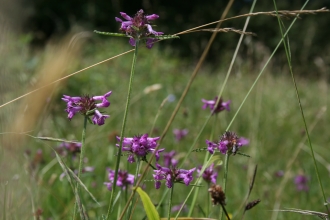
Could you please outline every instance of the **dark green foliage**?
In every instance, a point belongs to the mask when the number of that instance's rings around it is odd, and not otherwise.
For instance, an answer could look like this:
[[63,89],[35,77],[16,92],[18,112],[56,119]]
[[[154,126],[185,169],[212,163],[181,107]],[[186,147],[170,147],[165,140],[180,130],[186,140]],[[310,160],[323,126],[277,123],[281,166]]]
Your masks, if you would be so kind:
[[[118,32],[119,24],[115,22],[114,16],[120,17],[119,12],[125,12],[130,15],[134,15],[141,7],[148,14],[158,13],[160,17],[156,23],[158,30],[168,34],[174,34],[178,32],[214,21],[219,19],[227,3],[226,1],[194,1],[190,2],[169,0],[165,1],[113,1],[89,0],[79,1],[75,0],[65,1],[51,1],[30,0],[34,12],[27,21],[26,29],[34,33],[34,43],[43,43],[55,34],[62,34],[78,23],[91,31],[95,29],[110,32]],[[330,20],[330,14],[323,13],[316,15],[303,15],[301,20],[297,22],[290,34],[290,38],[296,39],[291,44],[293,66],[296,64],[297,74],[318,76],[325,73],[324,66],[330,62],[330,57],[322,57],[330,47],[328,39],[329,31],[328,25]],[[280,36],[276,18],[262,15],[251,18],[248,30],[256,33],[258,37],[252,37],[251,41],[245,43],[240,53],[240,57],[244,60],[251,57],[256,59],[254,65],[259,62],[256,44],[267,50],[273,50]],[[181,40],[175,40],[167,41],[166,44],[175,48],[175,53],[179,54],[184,57],[197,59],[203,51],[211,33],[199,32],[181,36]],[[220,33],[214,42],[208,57],[208,62],[226,61],[233,54],[228,51],[233,51],[240,36],[234,33]],[[247,13],[252,5],[252,0],[236,0],[228,16],[229,17]],[[305,1],[278,1],[278,10],[299,10]],[[324,7],[330,7],[330,2],[325,0],[314,0],[307,5],[306,9],[318,9]],[[272,1],[258,1],[255,11],[273,11],[274,7]],[[242,29],[245,18],[241,18],[223,23],[222,27],[233,27],[237,29]],[[273,62],[280,68],[287,63],[283,50],[277,52],[284,55],[276,58]]]

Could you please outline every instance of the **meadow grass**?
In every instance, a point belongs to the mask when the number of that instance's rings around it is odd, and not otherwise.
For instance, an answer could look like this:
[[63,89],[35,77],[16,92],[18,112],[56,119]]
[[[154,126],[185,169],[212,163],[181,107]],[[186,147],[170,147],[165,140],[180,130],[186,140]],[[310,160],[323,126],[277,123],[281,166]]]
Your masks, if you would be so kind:
[[[297,208],[324,212],[322,198],[317,181],[313,163],[307,144],[298,104],[289,71],[284,68],[284,72],[275,72],[271,69],[266,69],[231,126],[230,130],[250,140],[249,146],[241,148],[242,152],[251,156],[250,158],[239,155],[231,157],[226,194],[227,202],[226,210],[232,215],[240,218],[242,211],[241,207],[247,193],[255,165],[259,166],[250,200],[261,199],[261,203],[246,213],[246,219],[260,219],[271,218],[276,203],[282,208]],[[101,215],[106,214],[110,193],[103,184],[107,179],[107,167],[114,169],[116,161],[116,149],[114,134],[119,135],[124,111],[132,52],[69,78],[61,89],[61,93],[52,99],[50,106],[43,114],[42,120],[34,131],[33,135],[80,140],[83,119],[73,118],[70,123],[64,110],[65,105],[60,99],[62,94],[78,95],[85,94],[102,94],[106,91],[113,90],[110,100],[111,106],[106,110],[111,116],[103,127],[87,126],[87,134],[85,154],[88,159],[85,165],[95,167],[94,173],[82,173],[81,179],[101,205],[96,204],[86,193],[82,192],[82,200],[90,219],[101,219]],[[171,49],[160,49],[156,44],[152,50],[140,48],[127,124],[126,136],[148,133],[153,125],[155,117],[164,99],[168,98],[161,110],[153,131],[153,136],[160,136],[190,76],[193,66],[189,61],[173,56]],[[58,178],[63,171],[56,161],[52,148],[56,148],[57,143],[35,141],[31,139],[21,151],[30,150],[30,156],[26,156],[24,162],[30,182],[22,186],[31,190],[31,197],[23,200],[33,200],[34,209],[43,209],[42,218],[65,219],[71,218],[74,205],[74,195],[65,177],[62,181]],[[209,110],[202,110],[201,98],[212,99],[216,96],[225,77],[230,60],[223,60],[211,68],[204,66],[197,76],[162,144],[166,151],[175,150],[179,152],[178,159],[183,159],[209,114]],[[324,186],[329,185],[329,152],[326,147],[330,139],[327,135],[329,120],[327,108],[328,98],[328,82],[323,79],[298,78],[297,82],[306,119],[309,129]],[[233,67],[240,72],[232,72],[222,96],[226,100],[231,99],[231,111],[219,113],[215,123],[214,140],[222,135],[251,86],[260,70],[243,65]],[[124,39],[94,39],[84,45],[79,63],[75,68],[80,69],[123,52],[131,48]],[[200,209],[206,210],[208,199],[207,184],[203,182],[192,216],[204,217]],[[162,196],[164,184],[160,190],[154,189],[153,178],[149,170],[145,183],[145,190],[156,205]],[[191,188],[176,183],[173,199],[173,205],[178,205],[182,203]],[[305,192],[297,191],[292,179],[300,173],[309,177],[309,190]],[[203,164],[204,152],[192,152],[183,167],[195,167]],[[205,139],[209,138],[215,118],[214,116],[203,131],[195,148],[206,148]],[[181,142],[176,141],[172,132],[173,128],[190,129],[188,134]],[[11,184],[3,184],[1,189],[5,189],[6,197],[18,186],[18,180],[11,180]],[[141,219],[145,216],[141,202],[137,202],[133,219]],[[301,215],[290,213],[278,213],[278,219],[302,219]],[[122,157],[120,169],[128,169],[130,174],[135,172],[135,166],[126,163],[126,157]],[[123,200],[128,195],[121,195],[121,199],[116,204],[116,209],[111,218],[115,218],[125,204]],[[13,204],[7,199],[6,205],[0,201],[1,207],[8,208],[7,215],[15,216]],[[42,149],[42,159],[31,169],[31,163],[36,160],[34,156],[38,149]],[[281,169],[289,178],[286,184],[280,185],[283,178],[275,175]],[[65,157],[65,161],[74,167],[78,168],[78,157],[72,162],[71,157]],[[160,84],[162,88],[147,93],[145,89],[154,84]],[[167,212],[167,201],[159,210],[161,217],[165,217]],[[218,217],[220,206],[211,209],[211,217]],[[222,183],[223,169],[219,169],[218,184]],[[330,195],[329,188],[325,187],[325,195]],[[293,153],[300,147],[296,159]],[[192,198],[188,198],[188,208]],[[183,212],[181,216],[188,215]]]

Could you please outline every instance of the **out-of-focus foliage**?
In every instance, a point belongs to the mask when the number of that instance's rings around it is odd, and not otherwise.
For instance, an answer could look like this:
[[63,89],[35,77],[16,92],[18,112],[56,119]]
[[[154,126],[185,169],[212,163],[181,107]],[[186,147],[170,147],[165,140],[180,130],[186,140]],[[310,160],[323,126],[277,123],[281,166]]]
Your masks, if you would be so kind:
[[[42,43],[55,34],[61,34],[67,31],[74,25],[78,24],[91,31],[95,29],[114,32],[118,31],[119,24],[115,22],[114,16],[120,17],[119,12],[125,12],[130,15],[134,15],[141,7],[147,13],[151,14],[155,13],[161,16],[156,22],[157,30],[162,31],[166,34],[172,34],[207,23],[218,20],[226,6],[227,1],[217,1],[213,0],[207,1],[196,0],[188,2],[184,1],[145,1],[139,0],[135,1],[119,0],[106,1],[98,0],[79,0],[62,1],[50,0],[46,1],[38,0],[29,0],[28,6],[32,12],[25,26],[26,30],[34,33],[34,43]],[[314,15],[304,15],[294,26],[289,36],[292,40],[291,47],[293,64],[297,64],[296,72],[301,74],[320,75],[328,71],[326,67],[330,62],[329,52],[330,48],[329,33],[330,12]],[[280,36],[279,26],[275,17],[265,16],[256,16],[251,19],[248,30],[258,35],[245,42],[244,47],[239,56],[244,61],[247,56],[255,56],[261,50],[272,50],[276,45]],[[205,47],[211,33],[198,32],[181,36],[181,40],[164,41],[160,44],[171,44],[177,54],[184,57],[197,59]],[[214,62],[225,62],[233,55],[227,51],[233,51],[240,36],[234,33],[222,33],[217,36],[207,60]],[[248,13],[253,0],[235,0],[228,17]],[[301,0],[297,1],[283,1],[277,1],[278,10],[299,10],[306,1]],[[315,0],[308,3],[305,9],[317,9],[330,6],[330,0]],[[254,11],[274,11],[273,1],[258,1]],[[245,19],[241,18],[223,23],[222,27],[233,27],[242,30]],[[278,52],[284,54],[273,61],[281,68],[287,63],[283,48]],[[291,20],[284,20],[284,24],[288,26]],[[253,54],[248,53],[253,50]]]

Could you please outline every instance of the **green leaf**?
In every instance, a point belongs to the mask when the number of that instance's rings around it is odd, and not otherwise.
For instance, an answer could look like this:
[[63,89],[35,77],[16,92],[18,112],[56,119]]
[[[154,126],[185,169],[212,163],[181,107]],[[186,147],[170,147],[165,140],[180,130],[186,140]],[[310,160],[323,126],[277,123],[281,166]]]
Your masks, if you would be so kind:
[[71,141],[63,139],[48,137],[36,137],[31,135],[27,135],[29,136],[36,139],[48,141],[57,142],[63,142],[70,143],[74,143],[76,144],[81,142],[75,141]]
[[213,156],[209,161],[206,167],[209,167],[213,162],[214,164],[214,166],[219,166],[223,164],[223,161],[221,160],[221,156],[217,154]]
[[136,187],[138,188],[135,188],[138,193],[139,194],[145,210],[146,214],[148,218],[148,220],[160,220],[160,218],[159,214],[156,209],[154,205],[149,197],[147,193],[145,193],[140,187]]

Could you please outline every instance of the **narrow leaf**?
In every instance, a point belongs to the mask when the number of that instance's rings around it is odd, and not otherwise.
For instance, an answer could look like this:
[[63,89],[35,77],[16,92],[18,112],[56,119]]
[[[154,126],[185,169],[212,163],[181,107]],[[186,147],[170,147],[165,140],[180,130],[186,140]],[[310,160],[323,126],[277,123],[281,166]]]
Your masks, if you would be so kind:
[[[208,218],[201,218],[187,217],[179,217],[177,218],[170,218],[170,220],[176,220],[174,219],[181,220],[216,220],[218,219]],[[161,220],[166,220],[169,218],[161,218]]]
[[62,159],[57,153],[54,149],[54,151],[57,159],[61,167],[66,175],[65,175],[67,179],[71,186],[75,196],[77,205],[78,206],[81,219],[88,219],[84,214],[84,212],[80,197],[76,187],[74,187],[72,179],[70,173],[69,175],[69,170],[70,170],[65,164]]
[[87,188],[83,183],[74,172],[70,169],[68,169],[68,170],[70,174],[79,185],[85,190],[98,205],[100,205],[96,199],[93,195]]
[[159,214],[156,209],[154,205],[149,197],[147,193],[146,193],[139,187],[137,187],[136,190],[140,196],[142,202],[147,216],[149,220],[158,220],[160,219]]
[[103,35],[113,36],[118,37],[130,37],[125,34],[115,33],[106,32],[102,32],[95,30],[94,29],[94,33],[100,34]]
[[59,142],[74,143],[76,144],[81,142],[76,141],[72,141],[63,139],[48,137],[37,137],[29,135],[31,137],[36,139],[48,141]]

